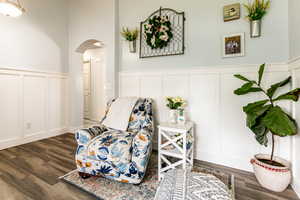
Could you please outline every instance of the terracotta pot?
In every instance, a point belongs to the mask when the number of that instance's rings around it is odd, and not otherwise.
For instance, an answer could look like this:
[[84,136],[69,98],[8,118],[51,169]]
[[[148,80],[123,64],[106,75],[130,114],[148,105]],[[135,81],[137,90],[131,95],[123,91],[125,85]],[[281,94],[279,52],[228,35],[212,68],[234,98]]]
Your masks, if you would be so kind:
[[251,163],[253,166],[254,172],[257,179],[261,186],[272,191],[277,192],[282,192],[288,187],[291,182],[292,176],[290,163],[287,161],[283,159],[278,157],[274,157],[274,161],[280,163],[285,166],[283,167],[278,167],[267,164],[260,161],[258,160],[261,159],[270,159],[271,156],[266,154],[257,154],[254,159],[251,159]]

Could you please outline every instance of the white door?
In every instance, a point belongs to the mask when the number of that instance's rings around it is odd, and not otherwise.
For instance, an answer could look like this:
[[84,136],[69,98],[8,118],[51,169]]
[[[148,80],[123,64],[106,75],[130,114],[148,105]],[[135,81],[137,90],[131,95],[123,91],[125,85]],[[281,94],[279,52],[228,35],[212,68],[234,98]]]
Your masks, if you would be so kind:
[[86,119],[90,119],[91,109],[91,63],[89,62],[85,62],[83,66],[83,73],[84,91],[84,118]]

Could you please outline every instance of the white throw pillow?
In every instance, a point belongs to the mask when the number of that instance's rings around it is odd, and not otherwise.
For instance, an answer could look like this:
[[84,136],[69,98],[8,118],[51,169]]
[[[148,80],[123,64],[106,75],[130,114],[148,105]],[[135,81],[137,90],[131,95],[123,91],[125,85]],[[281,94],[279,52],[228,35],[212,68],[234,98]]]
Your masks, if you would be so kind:
[[134,107],[135,106],[138,99],[137,97],[120,97],[122,98],[117,98],[112,104],[110,107],[105,119],[103,120],[102,124],[106,126],[107,127],[112,128],[118,130],[126,131],[128,127],[130,116]]

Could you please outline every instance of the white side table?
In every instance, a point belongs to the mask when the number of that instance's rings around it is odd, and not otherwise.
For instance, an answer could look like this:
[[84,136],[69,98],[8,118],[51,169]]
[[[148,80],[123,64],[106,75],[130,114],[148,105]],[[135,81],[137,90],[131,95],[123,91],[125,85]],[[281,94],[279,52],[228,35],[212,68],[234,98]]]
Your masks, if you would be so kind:
[[[181,165],[183,170],[187,170],[188,165],[190,165],[192,169],[193,164],[194,144],[194,124],[191,122],[186,122],[184,125],[167,123],[161,123],[158,127],[159,131],[158,136],[158,177],[160,181],[163,173],[171,169],[175,169],[176,167]],[[172,163],[169,158],[175,158],[178,160]],[[163,161],[168,166],[162,166]]]

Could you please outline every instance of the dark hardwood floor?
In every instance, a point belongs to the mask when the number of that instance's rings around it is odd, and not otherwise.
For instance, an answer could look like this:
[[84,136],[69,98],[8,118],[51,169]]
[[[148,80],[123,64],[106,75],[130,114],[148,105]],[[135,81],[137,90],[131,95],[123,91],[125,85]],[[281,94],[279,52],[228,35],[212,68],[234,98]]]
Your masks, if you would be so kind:
[[[74,161],[74,153],[77,145],[74,138],[73,134],[69,133],[63,135],[23,145],[0,151],[0,200],[95,200],[96,198],[67,183],[62,182],[57,178],[76,168]],[[234,174],[236,178],[236,199],[241,200],[294,200],[299,199],[291,188],[282,193],[272,193],[260,187],[255,178],[251,173],[199,161],[195,163],[205,167],[216,168],[222,171]]]

